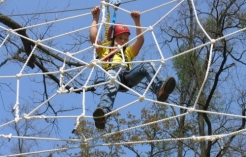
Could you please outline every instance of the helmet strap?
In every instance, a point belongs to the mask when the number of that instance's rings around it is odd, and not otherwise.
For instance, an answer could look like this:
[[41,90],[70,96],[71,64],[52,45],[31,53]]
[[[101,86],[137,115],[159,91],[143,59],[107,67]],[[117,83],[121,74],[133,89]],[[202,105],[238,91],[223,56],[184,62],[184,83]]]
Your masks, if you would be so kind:
[[113,39],[114,41],[114,37],[115,27],[113,24],[112,27],[111,35],[110,39]]
[[[115,41],[114,37],[112,41],[112,46],[115,46],[116,43],[117,45],[119,44]],[[128,45],[128,44],[123,47],[123,52],[125,52],[126,48]]]

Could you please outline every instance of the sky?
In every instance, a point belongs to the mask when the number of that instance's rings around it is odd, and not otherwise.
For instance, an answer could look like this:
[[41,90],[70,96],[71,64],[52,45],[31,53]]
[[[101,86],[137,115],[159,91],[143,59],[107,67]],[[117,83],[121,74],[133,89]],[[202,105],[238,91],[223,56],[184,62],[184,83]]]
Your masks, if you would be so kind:
[[[55,38],[41,43],[55,45],[54,49],[59,51],[73,53],[91,47],[90,43],[84,45],[75,50],[71,48],[73,44],[79,44],[79,41],[73,41],[73,31],[80,30],[77,35],[80,35],[81,39],[88,37],[89,27],[92,21],[92,17],[89,11],[95,6],[99,6],[101,1],[99,0],[84,1],[74,0],[65,0],[61,1],[55,0],[37,0],[33,1],[23,0],[9,0],[7,1],[1,1],[0,6],[1,13],[10,17],[21,25],[28,27],[27,32],[31,39],[36,40],[40,38],[47,39]],[[24,64],[11,64],[11,62],[0,68],[0,93],[1,99],[0,106],[0,138],[5,142],[0,141],[0,156],[10,154],[10,148],[16,139],[10,136],[9,143],[6,138],[1,138],[4,135],[8,135],[17,136],[17,133],[5,123],[15,119],[14,115],[16,111],[12,112],[13,107],[18,101],[20,108],[27,105],[24,112],[18,113],[19,116],[30,113],[39,105],[43,105],[37,110],[42,113],[47,108],[42,103],[44,98],[39,97],[43,89],[39,82],[42,80],[42,75],[37,74],[37,68],[31,69],[22,65]],[[58,110],[61,106],[64,110],[74,108],[80,108],[76,110],[68,112],[59,112],[57,116],[66,117],[57,119],[57,125],[60,130],[53,129],[50,133],[51,138],[67,139],[75,136],[71,132],[75,126],[77,117],[82,114],[85,105],[85,119],[91,119],[91,116],[99,101],[100,96],[86,91],[85,95],[72,93],[66,94],[57,94],[57,88],[50,86],[48,88],[50,94],[49,97],[53,108]],[[158,0],[136,0],[119,6],[125,10],[118,9],[116,22],[124,23],[129,25],[133,25],[133,21],[128,12],[133,10],[137,10],[141,12],[141,23],[144,28],[148,28],[161,19],[163,22],[167,22],[169,15],[175,16],[177,9],[173,9],[180,1]],[[159,59],[158,52],[156,45],[149,47],[155,43],[150,31],[145,33],[145,42],[136,61],[147,60],[152,60]],[[141,109],[151,106],[151,102],[144,101],[138,102],[130,106],[125,107],[119,110],[122,119],[129,111],[139,117]],[[130,92],[128,93],[118,93],[117,97],[114,104],[114,109],[117,109],[137,99],[137,96]],[[33,148],[32,151],[38,151],[54,149],[64,144],[66,142],[56,142],[45,140],[41,140],[41,145],[37,148]],[[84,61],[88,63],[93,59],[92,48],[89,50],[73,56],[80,61]],[[161,73],[165,78],[175,73],[169,70],[171,65],[168,60]],[[31,124],[39,128],[44,128],[48,125],[44,119],[31,121]],[[166,58],[173,57],[168,48],[162,47],[162,55]],[[1,56],[0,64],[8,55],[3,47],[0,47]],[[0,24],[1,35],[4,36],[4,30],[8,28],[4,25]],[[244,75],[244,67],[237,69],[238,75]],[[157,24],[153,29],[154,34],[158,36],[159,28]],[[30,74],[30,76],[25,76],[21,77],[18,84],[17,74]],[[82,73],[85,78],[89,78],[90,69]],[[130,27],[131,33],[130,39],[134,38],[135,34],[135,30]],[[67,152],[74,153],[80,149],[72,149]],[[51,26],[49,31],[44,37],[43,35],[49,26]],[[102,92],[102,87],[98,87],[96,91],[98,93]],[[133,156],[130,150],[125,156]],[[151,99],[153,95],[148,93],[147,97]],[[159,8],[154,8],[162,4],[166,4]],[[61,154],[54,153],[54,156],[61,156]],[[175,49],[175,41],[173,41],[173,49]],[[105,147],[99,145],[100,149],[105,149]],[[51,113],[49,110],[44,116]],[[40,138],[45,138],[45,135],[41,135]],[[35,136],[35,131],[34,133],[28,136]],[[55,21],[49,24],[46,23],[46,22]],[[95,77],[94,72],[91,79]],[[11,37],[16,37],[13,33]],[[51,117],[48,121],[53,121]],[[145,150],[143,146],[140,150]],[[36,111],[32,112],[35,116]],[[100,32],[102,36],[105,33]],[[34,15],[40,14],[39,17]],[[21,121],[19,125],[23,124]],[[45,155],[41,153],[40,156]]]
[[[99,6],[101,1],[99,0],[86,1],[72,0],[71,1],[65,0],[61,1],[55,0],[50,1],[48,0],[37,0],[33,1],[23,0],[8,0],[0,4],[0,9],[2,14],[7,15],[17,22],[22,25],[26,23],[29,17],[33,19],[33,22],[28,24],[28,26],[35,26],[35,33],[31,32],[28,34],[31,38],[36,39],[35,34],[42,35],[48,26],[44,25],[36,27],[35,25],[46,22],[81,15],[86,15],[77,18],[56,22],[53,25],[52,31],[50,33],[50,37],[52,37],[76,30],[81,28],[90,26],[93,17],[89,14],[91,9],[95,6]],[[31,96],[35,95],[35,92],[41,92],[42,87],[37,87],[33,80],[36,79],[40,81],[40,75],[35,75],[36,69],[30,70],[24,69],[23,73],[33,74],[33,76],[27,77],[22,77],[20,80],[20,87],[17,83],[16,75],[19,74],[23,65],[14,67],[12,64],[9,64],[0,69],[0,76],[12,76],[14,77],[0,78],[0,82],[8,84],[11,87],[12,91],[5,87],[2,91],[6,91],[0,93],[3,100],[0,106],[1,115],[0,116],[1,120],[5,119],[7,117],[14,121],[14,118],[11,112],[11,108],[19,98],[20,108],[23,103],[28,103]],[[137,10],[145,13],[141,15],[141,20],[142,26],[147,28],[155,23],[181,1],[174,1],[160,0],[156,1],[150,0],[137,0],[126,4],[122,4],[121,7],[128,11]],[[83,101],[85,101],[86,113],[87,116],[91,116],[99,100],[99,97],[86,92],[86,96],[84,100],[82,94],[69,94],[57,95],[52,101],[53,103],[58,105],[53,107],[55,108],[62,104],[65,110],[67,106],[82,107]],[[72,136],[71,131],[73,130],[76,120],[75,118],[61,118],[58,123],[60,130],[55,130],[51,133],[51,137],[58,138],[67,139]],[[118,108],[136,99],[136,97],[131,97],[124,93],[118,93],[114,108]],[[55,47],[61,51],[69,49],[69,35],[66,35],[53,41],[59,46]],[[133,22],[129,14],[120,10],[117,14],[117,22],[127,23],[129,25],[133,25]],[[141,103],[138,105],[121,110],[122,115],[126,114],[129,111],[135,111],[138,116],[141,108],[147,106],[151,103],[147,103],[140,107]],[[7,135],[12,134],[12,136],[16,136],[15,132],[7,126],[5,126],[0,128],[0,135]],[[143,50],[148,49],[148,44],[153,42],[153,39],[150,33],[145,33],[145,45],[143,46]],[[71,112],[59,113],[59,116],[77,116],[81,114],[83,110],[78,110]],[[42,150],[51,149],[54,147],[50,143],[45,141],[43,145],[38,149]],[[7,148],[1,151],[0,155],[11,154],[7,143],[4,148]],[[160,8],[149,11],[147,10],[169,2],[171,3]],[[46,13],[47,14],[42,14],[41,18],[37,19],[32,15],[36,13]],[[37,120],[36,124],[42,124],[45,120]],[[30,111],[36,107],[31,105],[27,110]],[[170,57],[170,53],[164,52],[165,57]],[[130,28],[132,32],[131,38],[134,38],[134,30]],[[153,55],[149,53],[148,57],[155,59]],[[44,111],[46,107],[41,107],[39,111]],[[17,87],[19,87],[20,95],[17,94]],[[153,32],[158,32],[157,27],[155,27]],[[57,89],[50,89],[55,94]],[[0,26],[8,29],[5,25],[0,24]],[[88,29],[84,30],[85,34],[88,34]],[[81,49],[85,49],[87,47],[81,47]],[[78,10],[76,11],[67,11],[69,10]],[[57,13],[48,13],[56,11]],[[0,126],[5,124],[1,122]],[[20,113],[21,117],[24,113]],[[175,14],[175,9],[172,13]],[[21,14],[23,16],[16,16]],[[47,35],[45,38],[49,38]],[[59,11],[65,11],[63,12],[58,12]],[[132,154],[127,154],[128,156]]]

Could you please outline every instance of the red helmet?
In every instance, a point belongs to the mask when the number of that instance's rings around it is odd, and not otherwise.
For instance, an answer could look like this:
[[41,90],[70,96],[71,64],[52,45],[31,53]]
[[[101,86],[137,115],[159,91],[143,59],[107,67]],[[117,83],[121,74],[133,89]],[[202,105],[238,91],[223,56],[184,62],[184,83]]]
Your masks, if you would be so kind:
[[[108,29],[108,34],[107,37],[109,41],[111,38],[123,33],[128,33],[130,36],[130,32],[129,28],[124,25],[120,23],[117,23],[121,25],[114,25],[110,26],[109,31]],[[113,31],[113,37],[112,34],[112,29]],[[113,29],[114,27],[114,31]]]

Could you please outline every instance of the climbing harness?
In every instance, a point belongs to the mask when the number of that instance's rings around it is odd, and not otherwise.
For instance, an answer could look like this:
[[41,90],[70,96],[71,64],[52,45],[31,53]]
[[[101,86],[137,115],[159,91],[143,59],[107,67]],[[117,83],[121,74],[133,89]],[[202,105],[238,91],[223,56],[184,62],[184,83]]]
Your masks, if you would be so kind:
[[[109,24],[108,24],[110,20],[110,10],[108,5],[107,7],[107,15],[105,29],[104,41],[102,45],[104,46],[111,45],[112,45],[113,39],[113,37],[114,25],[111,26],[113,29],[111,31],[111,35],[108,35],[109,31]],[[120,0],[106,0],[106,2],[113,4],[113,5],[118,7],[120,4]],[[112,23],[115,24],[116,20],[116,16],[117,8],[114,8],[114,12],[113,16]],[[106,61],[112,60],[113,56],[113,55],[108,56],[110,57],[105,58]],[[109,64],[109,68],[111,65],[112,64]]]
[[[104,39],[103,46],[112,45],[114,41],[114,36],[115,32],[119,29],[116,29],[120,26],[115,25],[116,23],[117,8],[121,3],[121,1],[119,0],[108,0],[107,2],[114,5],[115,6],[113,15],[112,20],[113,25],[109,28],[109,24],[108,24],[110,20],[110,10],[108,5],[107,8],[107,15],[105,29],[105,34]],[[108,56],[104,61],[112,62],[115,54],[111,54],[113,55]],[[111,63],[109,65],[108,63],[106,70],[112,69],[113,67]],[[124,28],[126,29],[124,31],[129,33],[130,35],[130,32],[128,28]],[[124,55],[125,61],[128,61],[128,58],[125,56]],[[120,53],[119,57],[123,58],[122,54]],[[124,47],[123,49],[123,53],[125,51],[126,47]],[[126,68],[129,69],[129,65],[127,65]],[[114,49],[111,49],[111,51],[114,51]]]

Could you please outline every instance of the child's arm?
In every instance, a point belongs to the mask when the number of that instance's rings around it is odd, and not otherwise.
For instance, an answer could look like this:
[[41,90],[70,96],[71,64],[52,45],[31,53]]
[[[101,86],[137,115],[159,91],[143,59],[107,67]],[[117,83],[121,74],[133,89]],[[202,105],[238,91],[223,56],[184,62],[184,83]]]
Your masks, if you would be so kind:
[[[133,43],[132,47],[134,55],[137,56],[144,42],[144,36],[142,35],[138,37],[135,43]],[[131,16],[134,21],[136,26],[141,27],[140,16],[140,12],[136,11],[132,11],[131,14]],[[138,35],[142,33],[143,32],[142,28],[136,28],[136,35]]]
[[[98,31],[96,24],[98,24],[98,22],[100,14],[100,8],[101,7],[97,6],[95,7],[94,7],[91,11],[93,18],[90,30],[90,40],[92,44],[94,44],[96,40],[96,38]],[[97,44],[100,45],[101,45],[101,43],[98,39]],[[100,50],[100,48],[96,48],[98,49],[95,51],[99,52]]]

